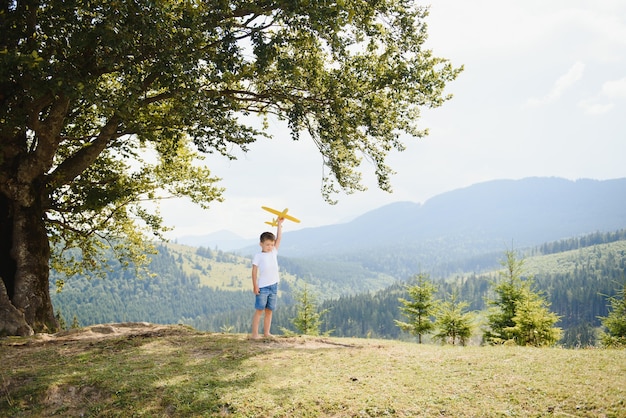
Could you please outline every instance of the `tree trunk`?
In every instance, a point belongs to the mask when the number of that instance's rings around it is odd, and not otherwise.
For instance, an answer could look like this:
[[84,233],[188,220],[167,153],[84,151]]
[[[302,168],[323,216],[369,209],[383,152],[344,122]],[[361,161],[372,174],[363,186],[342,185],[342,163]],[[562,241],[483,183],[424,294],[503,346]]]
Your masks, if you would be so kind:
[[0,286],[0,335],[31,335],[35,332],[55,332],[58,327],[54,314],[49,292],[49,269],[50,247],[44,221],[45,213],[40,201],[35,201],[30,207],[24,207],[2,195],[0,199],[0,275],[2,279]]

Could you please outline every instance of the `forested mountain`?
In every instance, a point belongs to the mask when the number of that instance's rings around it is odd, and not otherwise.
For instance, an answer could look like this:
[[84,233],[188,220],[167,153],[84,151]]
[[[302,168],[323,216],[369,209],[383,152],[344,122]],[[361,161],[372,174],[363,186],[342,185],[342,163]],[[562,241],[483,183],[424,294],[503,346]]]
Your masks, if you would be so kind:
[[[173,245],[163,245],[152,259],[150,277],[136,278],[133,272],[117,269],[105,279],[91,279],[81,278],[68,280],[61,294],[52,292],[53,304],[69,324],[75,315],[81,325],[127,321],[144,321],[158,323],[187,323],[201,330],[241,332],[248,332],[253,309],[249,278],[250,259],[222,251]],[[522,251],[526,276],[533,277],[538,290],[544,292],[551,305],[551,310],[561,316],[559,326],[565,329],[564,343],[568,346],[591,345],[595,340],[594,329],[599,326],[598,316],[607,316],[607,300],[626,279],[626,229],[609,233],[596,233],[575,238],[547,243]],[[394,324],[394,319],[401,319],[398,298],[405,297],[404,281],[381,275],[379,285],[373,286],[377,278],[358,264],[350,270],[347,263],[336,265],[281,257],[283,272],[280,290],[280,307],[274,315],[275,330],[283,328],[294,329],[290,321],[295,315],[293,289],[307,283],[320,301],[320,309],[329,309],[323,320],[323,331],[332,331],[335,336],[406,338]],[[470,271],[449,276],[441,276],[425,270],[414,271],[428,274],[439,287],[439,298],[458,286],[462,300],[469,301],[471,310],[485,310],[485,301],[497,272],[493,271],[478,273]],[[503,258],[503,252],[484,257],[494,266]]]
[[[424,204],[401,202],[388,205],[367,213],[348,223],[286,232],[281,247],[281,255],[291,258],[322,257],[326,261],[346,262],[360,265],[371,271],[384,273],[399,278],[406,278],[421,269],[445,275],[466,271],[479,271],[493,267],[493,256],[509,248],[526,248],[557,240],[572,238],[596,232],[610,232],[626,227],[626,179],[573,181],[557,178],[528,178],[520,180],[499,180],[482,183],[438,195],[428,200]],[[244,255],[256,251],[255,246],[238,251]]]

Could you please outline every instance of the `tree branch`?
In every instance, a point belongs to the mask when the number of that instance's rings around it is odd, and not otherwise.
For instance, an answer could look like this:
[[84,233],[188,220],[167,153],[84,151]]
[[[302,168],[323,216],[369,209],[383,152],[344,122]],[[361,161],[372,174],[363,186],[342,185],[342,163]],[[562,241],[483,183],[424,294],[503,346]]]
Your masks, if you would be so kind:
[[55,188],[70,182],[96,161],[98,157],[107,146],[111,140],[117,137],[118,129],[120,122],[120,118],[115,114],[102,128],[96,138],[91,142],[87,144],[71,156],[66,159],[50,174],[48,184],[49,188]]

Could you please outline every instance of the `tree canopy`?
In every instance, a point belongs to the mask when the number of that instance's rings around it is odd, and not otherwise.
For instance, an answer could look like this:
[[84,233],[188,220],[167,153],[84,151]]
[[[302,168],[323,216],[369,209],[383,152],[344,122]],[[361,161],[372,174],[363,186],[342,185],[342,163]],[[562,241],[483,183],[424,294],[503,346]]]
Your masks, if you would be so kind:
[[[390,150],[404,150],[403,135],[422,137],[427,131],[417,125],[421,108],[439,106],[451,97],[443,89],[462,71],[425,48],[427,8],[408,0],[276,1],[105,1],[57,0],[3,2],[0,6],[0,202],[2,240],[0,249],[2,284],[12,306],[2,305],[16,318],[23,314],[27,324],[36,330],[55,328],[47,291],[48,259],[71,274],[106,265],[101,248],[114,247],[122,260],[142,258],[146,233],[159,235],[164,228],[158,211],[148,211],[141,202],[165,196],[187,196],[204,207],[222,199],[222,188],[201,160],[204,153],[216,153],[233,159],[233,147],[247,151],[247,145],[268,134],[248,122],[244,115],[275,115],[288,123],[294,141],[307,131],[321,153],[325,167],[322,193],[330,203],[337,193],[363,190],[359,168],[363,158],[372,161],[380,188],[390,190],[391,169],[385,162]],[[66,252],[62,259],[50,253],[48,239],[53,243],[53,250],[79,248],[80,252]],[[16,329],[0,324],[10,334]]]

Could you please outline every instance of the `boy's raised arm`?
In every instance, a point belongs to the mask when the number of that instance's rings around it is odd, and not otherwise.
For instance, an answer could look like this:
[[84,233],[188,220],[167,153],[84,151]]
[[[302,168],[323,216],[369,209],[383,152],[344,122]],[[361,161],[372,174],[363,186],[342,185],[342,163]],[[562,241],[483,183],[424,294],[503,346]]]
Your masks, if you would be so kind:
[[274,247],[275,247],[277,251],[279,248],[282,236],[282,223],[284,222],[284,218],[279,218],[277,221],[278,225],[277,226],[277,230],[275,242]]

